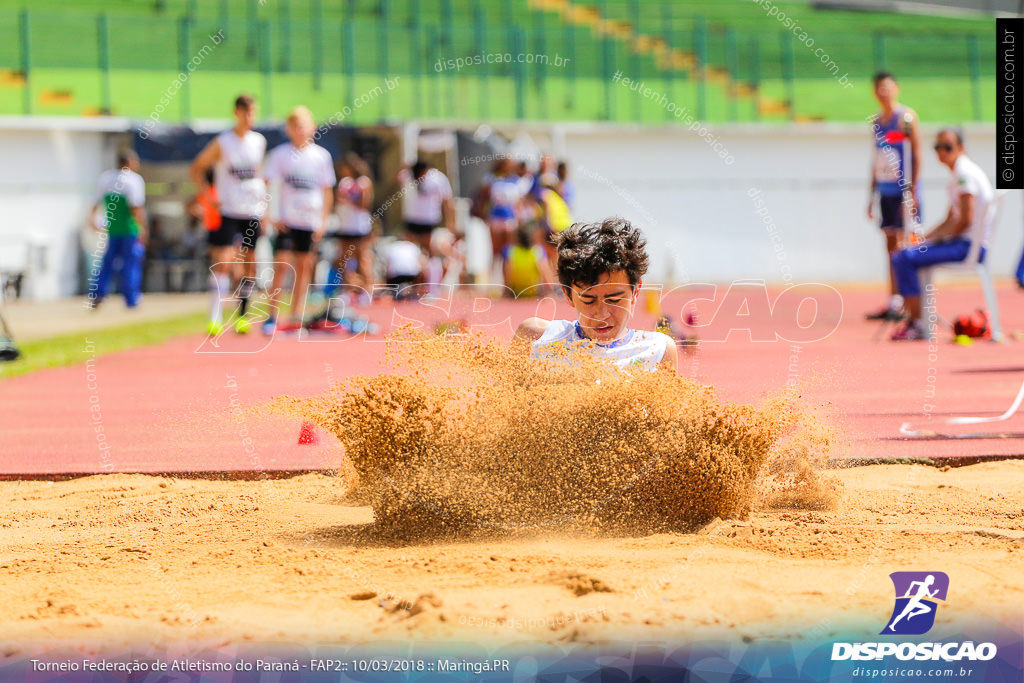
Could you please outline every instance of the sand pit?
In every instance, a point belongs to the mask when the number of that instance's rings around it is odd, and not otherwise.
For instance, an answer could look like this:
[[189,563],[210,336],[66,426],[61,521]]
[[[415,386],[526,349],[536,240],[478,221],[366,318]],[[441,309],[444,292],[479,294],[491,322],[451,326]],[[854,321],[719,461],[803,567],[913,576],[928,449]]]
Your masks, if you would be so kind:
[[888,572],[913,568],[942,570],[951,576],[950,598],[938,615],[937,627],[985,616],[1018,625],[1024,592],[1024,461],[1002,461],[946,470],[904,464],[836,470],[845,492],[837,508],[824,511],[756,507],[745,521],[723,521],[698,534],[660,533],[641,536],[534,535],[514,539],[402,544],[383,540],[373,533],[371,508],[346,501],[339,476],[309,475],[269,482],[181,480],[139,475],[102,475],[61,482],[0,482],[0,592],[4,597],[0,629],[7,653],[32,652],[54,640],[69,639],[82,648],[180,641],[220,643],[271,642],[303,644],[415,639],[477,642],[540,641],[598,642],[621,639],[819,637],[838,631],[877,634],[893,603]]
[[373,509],[378,530],[396,539],[463,538],[484,534],[547,531],[641,533],[694,530],[716,518],[745,518],[761,489],[758,484],[770,461],[777,485],[788,478],[809,507],[827,508],[836,496],[815,496],[812,459],[825,459],[830,435],[790,395],[767,399],[757,406],[730,404],[716,399],[713,389],[681,377],[649,372],[624,373],[573,348],[565,348],[555,362],[534,360],[501,341],[479,337],[440,338],[408,333],[390,339],[391,373],[352,379],[313,399],[282,398],[276,407],[317,423],[337,435],[358,479],[359,491]]

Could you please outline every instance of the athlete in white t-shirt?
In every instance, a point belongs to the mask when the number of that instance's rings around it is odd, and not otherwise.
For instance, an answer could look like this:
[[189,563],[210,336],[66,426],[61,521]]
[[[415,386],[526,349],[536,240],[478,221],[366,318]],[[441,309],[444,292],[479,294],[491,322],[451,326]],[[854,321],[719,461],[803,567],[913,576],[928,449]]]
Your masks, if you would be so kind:
[[211,318],[208,328],[210,334],[217,337],[223,330],[222,301],[227,295],[234,264],[241,264],[239,289],[240,305],[235,327],[237,332],[246,333],[250,325],[245,316],[249,299],[255,287],[255,247],[267,203],[266,189],[262,174],[262,165],[267,142],[262,135],[252,130],[258,107],[250,95],[236,97],[234,110],[235,126],[210,141],[193,162],[190,170],[193,182],[201,192],[206,189],[205,171],[212,166],[215,172],[215,185],[222,219],[220,228],[208,234],[212,267],[211,280]]
[[[373,216],[371,212],[374,200],[374,188],[370,168],[364,160],[353,152],[348,152],[339,166],[339,180],[336,196],[336,209],[338,216],[338,231],[327,235],[337,239],[336,253],[324,295],[333,296],[334,291],[342,282],[362,289],[362,293],[356,299],[366,302],[374,289],[374,255],[371,247],[373,239]],[[354,269],[348,266],[354,263]]]
[[416,291],[413,286],[421,276],[426,266],[426,258],[419,246],[409,240],[396,240],[388,245],[384,252],[383,257],[387,284],[391,294],[397,300],[407,298]]
[[293,324],[300,324],[303,317],[307,290],[311,278],[315,248],[322,238],[326,227],[327,218],[332,209],[331,203],[335,178],[332,159],[329,151],[312,142],[316,127],[312,114],[308,108],[301,106],[294,108],[286,120],[286,133],[291,141],[273,149],[268,157],[265,168],[265,178],[272,187],[272,203],[277,215],[274,225],[276,232],[274,243],[275,263],[270,305],[272,310],[263,327],[264,333],[272,334],[276,327],[276,316],[281,292],[287,272],[294,270],[291,310],[290,314]]
[[577,321],[529,318],[518,326],[516,341],[529,344],[531,356],[538,359],[558,358],[558,348],[575,344],[581,350],[605,359],[623,369],[664,370],[675,374],[677,366],[677,351],[674,341],[664,333],[630,329],[629,324],[648,263],[644,240],[639,230],[623,219],[618,217],[591,224],[575,224],[557,235],[557,276],[570,302],[577,311]]
[[926,235],[923,243],[894,253],[892,263],[900,293],[904,298],[909,321],[891,337],[894,341],[923,340],[930,336],[921,321],[921,285],[917,269],[943,263],[963,261],[969,253],[973,239],[981,239],[981,259],[984,254],[992,227],[990,209],[994,196],[992,185],[982,169],[964,154],[962,134],[955,129],[943,129],[937,136],[934,148],[940,162],[947,166],[952,173],[948,188],[950,207],[945,219]]
[[444,220],[447,227],[454,232],[454,215],[451,202],[453,195],[451,185],[447,177],[440,171],[423,161],[418,161],[409,169],[404,169],[399,172],[399,181],[402,185],[403,217],[407,228],[416,238],[416,242],[424,246],[429,242],[429,235]]
[[428,287],[440,282],[444,269],[444,265],[440,254],[432,248],[431,237],[435,229],[443,222],[451,233],[455,234],[455,217],[452,188],[448,178],[440,171],[432,167],[425,161],[419,160],[409,169],[402,169],[397,177],[402,186],[403,216],[407,231],[406,238],[420,246],[428,261],[424,282]]

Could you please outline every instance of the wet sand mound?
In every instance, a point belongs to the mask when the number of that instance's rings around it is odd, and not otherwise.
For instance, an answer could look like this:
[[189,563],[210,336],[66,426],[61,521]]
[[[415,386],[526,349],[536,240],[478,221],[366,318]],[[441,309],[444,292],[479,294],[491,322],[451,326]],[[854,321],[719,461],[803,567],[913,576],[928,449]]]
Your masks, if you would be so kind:
[[707,386],[661,373],[624,373],[568,348],[561,362],[531,360],[519,349],[477,337],[428,337],[407,333],[389,341],[389,360],[398,373],[353,379],[315,399],[286,403],[336,435],[358,474],[360,487],[381,529],[406,538],[502,530],[572,529],[640,533],[692,529],[714,518],[745,517],[757,498],[756,482],[770,457],[777,458],[800,419],[791,401],[780,396],[757,407],[722,403]]

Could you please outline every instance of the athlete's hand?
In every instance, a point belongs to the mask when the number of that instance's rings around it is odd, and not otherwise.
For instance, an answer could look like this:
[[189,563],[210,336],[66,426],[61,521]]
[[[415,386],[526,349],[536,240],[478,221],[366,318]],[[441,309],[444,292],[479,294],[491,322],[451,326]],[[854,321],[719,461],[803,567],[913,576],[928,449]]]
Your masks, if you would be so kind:
[[319,245],[323,237],[325,231],[322,228],[314,231],[312,237],[312,243],[315,245]]
[[870,220],[874,220],[874,202],[872,197],[867,206],[867,215]]

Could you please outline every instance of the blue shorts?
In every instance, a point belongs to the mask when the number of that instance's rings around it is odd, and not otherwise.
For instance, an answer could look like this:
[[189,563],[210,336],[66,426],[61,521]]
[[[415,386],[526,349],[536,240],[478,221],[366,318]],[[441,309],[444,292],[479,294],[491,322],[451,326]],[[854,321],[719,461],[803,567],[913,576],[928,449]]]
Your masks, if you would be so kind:
[[514,207],[505,205],[496,205],[492,207],[489,215],[492,220],[511,220],[515,219],[516,215]]
[[[921,287],[918,269],[944,263],[961,262],[967,257],[971,244],[966,238],[956,238],[949,241],[931,244],[925,243],[893,253],[892,262],[899,292],[903,296],[921,296]],[[980,260],[984,260],[986,251],[983,246],[979,254]]]

